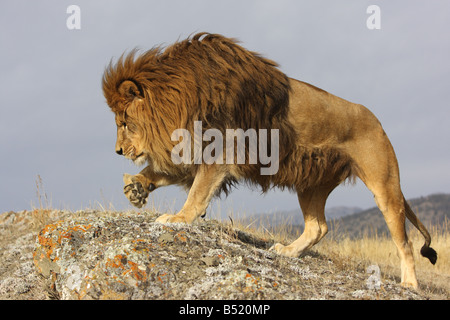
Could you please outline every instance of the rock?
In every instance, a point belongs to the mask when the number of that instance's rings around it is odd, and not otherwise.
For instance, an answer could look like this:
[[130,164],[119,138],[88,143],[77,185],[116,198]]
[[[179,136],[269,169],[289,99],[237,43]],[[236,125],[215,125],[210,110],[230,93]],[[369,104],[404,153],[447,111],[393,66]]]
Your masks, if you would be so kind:
[[174,241],[174,237],[169,233],[165,233],[163,234],[159,237],[157,241],[159,242],[157,243],[172,243]]
[[206,257],[200,258],[200,261],[204,262],[206,266],[210,266],[217,267],[220,263],[220,261],[218,257],[214,256]]
[[318,255],[307,255],[300,259],[282,257],[266,250],[273,242],[227,227],[216,221],[203,220],[193,225],[155,223],[156,213],[125,213],[112,216],[92,212],[83,217],[69,219],[44,226],[37,237],[34,255],[34,263],[38,272],[45,277],[59,299],[65,299],[325,299],[378,299],[388,292],[367,290],[366,284],[367,274],[340,270],[327,259]]

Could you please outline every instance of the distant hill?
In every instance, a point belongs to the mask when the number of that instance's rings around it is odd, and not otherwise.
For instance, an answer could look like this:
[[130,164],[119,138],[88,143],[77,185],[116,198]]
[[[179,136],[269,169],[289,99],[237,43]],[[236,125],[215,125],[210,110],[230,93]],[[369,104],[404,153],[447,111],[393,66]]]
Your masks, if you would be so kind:
[[[381,235],[388,232],[388,228],[381,212],[377,207],[365,210],[355,207],[343,207],[334,207],[327,209],[325,214],[327,219],[328,225],[331,233],[335,232],[337,236],[345,234],[353,238],[361,237],[363,235]],[[426,227],[443,225],[446,220],[450,222],[450,194],[434,194],[425,197],[415,198],[407,201],[413,210]],[[303,216],[300,210],[281,211],[269,214],[265,214],[255,215],[244,220],[243,222],[254,227],[258,227],[262,225],[266,228],[274,231],[287,225],[292,226],[288,229],[297,235],[303,230],[304,226]],[[413,227],[408,220],[407,227],[409,228]]]
[[[352,237],[359,237],[365,234],[370,235],[388,233],[388,229],[382,214],[378,208],[374,207],[375,208],[368,209],[350,216],[346,216],[336,220],[332,225],[339,230],[336,230],[340,233],[344,231]],[[450,222],[450,194],[434,194],[429,196],[412,199],[407,201],[421,221],[428,229],[433,226],[442,226],[446,220]],[[415,228],[408,220],[407,225],[410,228]]]
[[[266,227],[270,227],[274,228],[288,224],[293,225],[304,225],[304,221],[302,213],[299,207],[299,209],[284,211],[279,211],[272,213],[259,214],[251,216],[251,217],[244,219],[244,223],[251,224],[255,227],[262,225]],[[327,219],[337,219],[363,211],[358,207],[337,206],[335,207],[327,208],[325,212]]]

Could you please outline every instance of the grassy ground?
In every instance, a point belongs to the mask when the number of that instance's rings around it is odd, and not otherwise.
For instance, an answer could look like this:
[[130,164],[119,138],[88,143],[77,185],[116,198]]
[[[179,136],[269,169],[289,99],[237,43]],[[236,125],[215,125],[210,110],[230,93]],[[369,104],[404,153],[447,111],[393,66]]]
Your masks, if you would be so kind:
[[[344,257],[352,257],[357,260],[367,261],[373,263],[378,263],[395,268],[398,264],[397,250],[390,236],[384,235],[380,237],[371,237],[367,236],[357,239],[352,239],[345,235],[325,237],[317,246],[317,251],[327,254],[340,255]],[[417,269],[423,272],[433,272],[443,274],[450,276],[450,235],[449,222],[447,221],[444,225],[438,228],[434,227],[428,229],[432,238],[432,246],[438,253],[438,261],[434,266],[425,258],[421,257],[419,252],[424,242],[423,236],[415,229],[409,232],[409,238],[413,245],[413,249],[415,257]]]
[[[383,277],[393,277],[400,278],[400,261],[397,254],[396,246],[389,235],[373,236],[366,235],[361,238],[352,238],[344,232],[340,232],[339,225],[329,223],[329,227],[333,230],[311,249],[328,257],[343,268],[366,268],[371,265],[379,265]],[[434,265],[420,255],[420,249],[424,243],[424,237],[415,229],[410,231],[408,236],[413,245],[414,256],[416,264],[416,271],[420,285],[431,290],[445,291],[450,294],[450,221],[446,221],[441,227],[427,227],[433,240],[431,245],[438,253],[438,262]],[[277,242],[288,244],[295,240],[300,234],[300,230],[295,230],[287,223],[274,230],[269,230],[262,226],[253,229],[252,225],[235,222],[236,226],[248,232],[252,232],[261,237],[270,238]]]

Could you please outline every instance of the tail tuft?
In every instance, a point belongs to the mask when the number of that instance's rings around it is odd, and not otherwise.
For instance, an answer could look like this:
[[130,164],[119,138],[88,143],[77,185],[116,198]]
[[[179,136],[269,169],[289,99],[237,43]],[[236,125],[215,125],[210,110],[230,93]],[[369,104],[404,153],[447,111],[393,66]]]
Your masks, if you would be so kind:
[[436,263],[437,259],[437,254],[435,250],[430,247],[429,247],[426,245],[424,245],[421,249],[420,253],[421,253],[422,256],[428,258],[433,265]]
[[431,238],[428,232],[424,226],[413,212],[405,198],[403,196],[406,212],[406,216],[410,221],[421,233],[424,237],[425,239],[425,243],[421,249],[420,253],[424,257],[428,258],[433,265],[436,263],[437,259],[437,254],[435,250],[430,247],[431,239]]

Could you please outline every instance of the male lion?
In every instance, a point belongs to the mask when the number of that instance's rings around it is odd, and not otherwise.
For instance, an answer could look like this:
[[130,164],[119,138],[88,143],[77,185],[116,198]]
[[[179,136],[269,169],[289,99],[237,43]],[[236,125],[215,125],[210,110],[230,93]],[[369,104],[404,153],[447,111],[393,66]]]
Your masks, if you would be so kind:
[[[133,205],[142,208],[149,193],[157,188],[173,184],[182,186],[189,190],[188,197],[181,211],[175,215],[162,215],[156,221],[191,223],[204,214],[212,197],[223,191],[227,193],[231,186],[241,181],[260,186],[264,192],[275,186],[296,191],[305,221],[305,229],[302,235],[290,245],[275,244],[272,249],[285,256],[296,257],[320,241],[328,231],[324,210],[327,197],[344,180],[359,177],[372,192],[390,230],[401,260],[401,280],[403,285],[417,287],[412,247],[407,238],[405,227],[406,216],[426,239],[420,253],[434,264],[437,258],[436,252],[430,247],[431,237],[405,200],[400,187],[398,163],[393,148],[377,118],[364,106],[349,102],[311,85],[288,77],[278,69],[276,63],[238,45],[234,40],[216,34],[201,33],[163,49],[155,48],[140,55],[133,51],[107,67],[103,79],[103,91],[108,104],[115,115],[117,130],[116,152],[140,165],[148,164],[138,175],[124,175],[124,192]],[[171,160],[172,149],[180,141],[172,141],[172,132],[181,128],[194,134],[194,121],[202,121],[202,130],[217,129],[225,135],[226,129],[277,129],[279,133],[278,173],[271,175],[262,175],[259,170],[265,166],[260,163],[231,164],[191,162],[176,164]],[[246,150],[246,160],[250,153]]]

